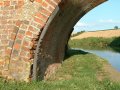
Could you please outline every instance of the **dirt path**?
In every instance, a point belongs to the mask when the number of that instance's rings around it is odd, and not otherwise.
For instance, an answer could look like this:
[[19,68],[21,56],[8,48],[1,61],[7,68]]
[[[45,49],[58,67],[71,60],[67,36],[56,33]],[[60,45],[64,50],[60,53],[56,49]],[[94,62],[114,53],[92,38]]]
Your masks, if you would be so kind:
[[119,37],[120,35],[120,29],[116,30],[111,30],[99,31],[89,32],[85,32],[77,36],[70,38],[73,39],[80,39],[90,37],[102,37],[106,38],[115,37]]
[[103,69],[107,74],[108,72],[108,75],[112,81],[119,82],[120,82],[120,72],[119,72],[113,68],[110,64],[104,64]]
[[[100,37],[107,38],[116,37],[120,37],[120,29],[116,30],[112,30],[100,31],[89,32],[85,32],[77,36],[70,38],[73,39],[79,39],[91,37]],[[103,63],[103,69],[104,73],[105,73],[109,76],[111,80],[116,82],[120,82],[120,72],[119,72],[112,67],[111,65],[107,63]],[[100,80],[102,80],[104,77],[103,73],[99,73],[98,78]]]

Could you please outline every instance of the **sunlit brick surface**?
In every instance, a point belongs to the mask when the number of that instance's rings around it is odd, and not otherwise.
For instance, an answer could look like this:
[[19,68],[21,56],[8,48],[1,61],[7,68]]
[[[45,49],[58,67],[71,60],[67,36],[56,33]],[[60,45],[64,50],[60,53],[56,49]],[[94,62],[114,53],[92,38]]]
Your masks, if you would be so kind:
[[[79,12],[83,11],[87,12],[105,0],[4,0],[0,0],[0,76],[4,77],[8,79],[12,79],[19,80],[29,81],[31,77],[30,76],[31,65],[33,64],[33,61],[35,54],[36,47],[42,31],[46,25],[46,24],[56,7],[57,5],[59,8],[59,10],[61,13],[57,16],[62,17],[63,17],[64,20],[63,21],[69,21],[69,23],[76,23],[73,18],[76,17],[81,16],[79,15],[77,16],[77,13],[73,13],[77,11],[78,10]],[[62,27],[64,27],[62,25],[66,25],[66,23],[64,22],[63,23],[61,22],[61,27],[59,23],[59,25],[55,33],[57,33],[59,36],[59,30],[61,30],[61,32],[64,32]],[[52,70],[54,70],[57,65],[56,63],[55,65],[47,66],[51,68],[51,69],[47,69],[46,72],[54,72],[50,70],[54,69]],[[53,49],[51,50],[55,50],[61,53],[63,53],[62,52],[64,45],[63,46],[62,43],[58,45],[62,45],[61,49]],[[74,3],[75,5],[76,3],[77,8],[76,11],[74,10],[68,6],[72,5],[72,7],[75,7]],[[57,56],[53,56],[56,60],[59,55],[59,53]],[[81,6],[79,7],[77,6],[76,1],[80,3],[77,4]],[[56,21],[55,24],[56,24],[61,21],[58,18],[59,21]],[[44,46],[49,47],[51,46],[45,44]],[[86,6],[89,4],[91,7],[90,8]],[[69,7],[71,10],[72,11],[67,11],[70,10]],[[65,12],[70,12],[70,14],[68,13]],[[64,14],[62,16],[61,12],[62,13]],[[74,21],[71,21],[69,20],[73,20]],[[68,32],[66,35],[66,37],[68,33],[69,34]],[[75,1],[75,4],[74,2],[72,1]],[[55,30],[54,27],[53,30]],[[49,33],[52,34],[52,32]],[[55,36],[54,33],[53,36]],[[47,58],[49,56],[48,54]],[[83,16],[82,14],[81,17]],[[57,31],[58,28],[58,33]],[[65,32],[63,35],[64,36]],[[60,39],[55,39],[58,40]],[[68,15],[68,19],[67,17]]]

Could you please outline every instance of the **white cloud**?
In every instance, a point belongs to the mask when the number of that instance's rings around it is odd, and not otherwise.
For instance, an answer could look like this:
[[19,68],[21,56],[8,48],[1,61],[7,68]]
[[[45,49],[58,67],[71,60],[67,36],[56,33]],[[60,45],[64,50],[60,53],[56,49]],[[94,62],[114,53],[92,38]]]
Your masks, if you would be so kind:
[[74,26],[79,27],[88,27],[95,26],[97,24],[95,23],[88,23],[80,22],[80,21]]
[[89,25],[86,23],[84,23],[79,21],[79,22],[75,25],[79,27],[80,26],[84,26],[82,27],[87,26]]
[[90,31],[91,29],[91,31],[98,30],[110,29],[111,28],[112,29],[115,25],[116,27],[116,25],[120,27],[120,20],[119,20],[105,19],[107,20],[100,19],[100,20],[92,22],[87,22],[77,21],[79,22],[75,25],[74,29],[75,27],[76,31],[82,30],[86,30]]
[[112,20],[113,19],[104,20],[102,19],[97,22],[104,23],[120,23],[120,21]]

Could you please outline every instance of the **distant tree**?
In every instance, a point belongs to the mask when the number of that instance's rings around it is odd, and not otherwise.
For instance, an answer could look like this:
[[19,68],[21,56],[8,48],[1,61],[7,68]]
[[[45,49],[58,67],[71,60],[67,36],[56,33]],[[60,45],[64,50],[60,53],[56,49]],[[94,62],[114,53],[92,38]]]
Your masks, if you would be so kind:
[[81,31],[71,35],[71,37],[77,36],[85,32],[85,30],[84,30],[82,31]]
[[114,29],[118,29],[118,26],[115,26]]

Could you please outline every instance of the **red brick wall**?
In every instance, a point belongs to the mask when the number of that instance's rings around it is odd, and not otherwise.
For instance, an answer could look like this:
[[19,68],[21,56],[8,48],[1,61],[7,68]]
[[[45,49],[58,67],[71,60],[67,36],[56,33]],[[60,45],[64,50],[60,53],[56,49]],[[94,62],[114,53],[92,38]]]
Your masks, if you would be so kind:
[[[29,68],[32,63],[34,56],[34,51],[36,47],[37,41],[40,35],[41,31],[48,19],[51,14],[54,10],[56,6],[61,1],[59,0],[0,0],[0,75],[9,76],[8,78],[11,78],[15,76],[13,75],[17,72],[21,74],[26,70],[26,72],[28,71],[29,72]],[[23,77],[20,78],[23,79],[24,79],[29,76],[28,75],[29,73],[26,73],[27,74]],[[21,70],[23,66],[25,69],[25,70]],[[8,75],[11,74],[10,76]],[[27,69],[26,68],[27,67],[28,67]]]
[[52,14],[58,4],[59,4],[59,9],[56,15],[52,21],[51,22],[43,39],[40,49],[44,49],[45,50],[40,50],[41,56],[40,55],[41,60],[38,64],[37,68],[38,72],[40,68],[44,73],[45,75],[49,77],[48,73],[49,74],[55,71],[56,67],[61,63],[63,58],[64,58],[64,50],[66,43],[66,41],[68,41],[71,31],[75,24],[82,16],[95,7],[106,0],[0,0],[0,76],[3,76],[9,79],[13,79],[20,80],[28,81],[30,79],[30,75],[31,67],[33,63],[34,56],[36,56],[34,52],[35,52],[37,44],[39,45],[40,43],[38,44],[39,37],[41,37],[41,33],[45,26],[47,26],[46,23]]

